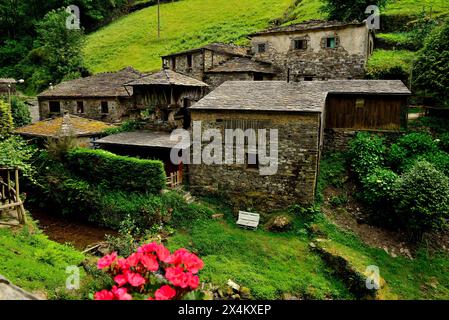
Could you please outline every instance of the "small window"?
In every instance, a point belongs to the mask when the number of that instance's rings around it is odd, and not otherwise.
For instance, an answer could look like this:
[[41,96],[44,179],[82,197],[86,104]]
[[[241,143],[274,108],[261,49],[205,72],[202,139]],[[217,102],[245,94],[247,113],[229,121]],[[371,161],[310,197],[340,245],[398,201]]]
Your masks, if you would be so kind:
[[336,46],[336,38],[334,37],[329,37],[327,38],[326,39],[326,48],[335,48]]
[[188,54],[187,57],[187,64],[188,68],[192,68],[193,64],[193,58],[191,54]]
[[252,153],[247,153],[247,168],[250,169],[259,169],[259,161],[258,154]]
[[365,106],[365,99],[361,98],[360,98],[356,100],[356,108],[364,108]]
[[84,102],[82,101],[78,101],[77,104],[77,113],[80,114],[84,114]]
[[108,114],[109,112],[109,105],[107,101],[102,101],[101,104],[101,113],[104,114]]
[[302,39],[303,40],[294,40],[294,49],[297,50],[303,50],[307,49],[307,41]]
[[258,44],[257,47],[257,52],[260,53],[265,53],[266,51],[266,44],[264,43],[260,43],[262,44]]
[[313,77],[309,76],[305,76],[307,77],[304,77],[304,81],[313,81]]
[[255,73],[254,76],[254,81],[263,81],[264,79],[263,74],[257,73]]
[[50,113],[61,113],[61,106],[60,101],[50,101],[49,104]]
[[175,72],[176,68],[176,57],[172,57],[171,62],[171,66],[172,70],[174,70]]

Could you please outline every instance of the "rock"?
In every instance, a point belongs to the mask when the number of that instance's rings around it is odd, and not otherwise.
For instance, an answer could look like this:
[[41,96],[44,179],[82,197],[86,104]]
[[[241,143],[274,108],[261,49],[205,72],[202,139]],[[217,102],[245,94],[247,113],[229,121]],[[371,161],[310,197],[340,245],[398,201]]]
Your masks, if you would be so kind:
[[204,300],[214,300],[214,295],[212,291],[203,291],[204,295]]
[[8,280],[0,275],[0,300],[39,300],[37,297],[25,291],[9,282]]
[[250,299],[251,297],[251,293],[249,288],[245,287],[241,287],[240,292],[242,298],[245,299]]
[[284,293],[282,297],[282,300],[289,300],[291,301],[296,300],[300,300],[299,298],[295,296],[290,294],[291,293]]
[[286,215],[280,215],[273,218],[268,222],[267,226],[267,230],[276,232],[280,232],[288,230],[292,227],[292,222],[293,222],[292,218]]
[[241,289],[240,285],[237,284],[231,280],[228,280],[227,285],[235,291],[238,292],[240,292],[240,287]]
[[239,294],[234,294],[233,296],[232,294],[232,299],[237,300],[241,300],[241,298]]
[[309,245],[311,248],[316,248],[316,244],[312,242],[310,242]]

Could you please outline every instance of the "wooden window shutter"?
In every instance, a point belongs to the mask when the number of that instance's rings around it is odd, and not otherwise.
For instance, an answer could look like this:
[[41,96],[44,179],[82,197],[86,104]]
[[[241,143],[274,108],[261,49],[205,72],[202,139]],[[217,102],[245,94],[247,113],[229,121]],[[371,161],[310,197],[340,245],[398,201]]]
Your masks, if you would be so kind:
[[325,37],[321,39],[321,48],[323,48],[323,49],[327,47],[327,37]]

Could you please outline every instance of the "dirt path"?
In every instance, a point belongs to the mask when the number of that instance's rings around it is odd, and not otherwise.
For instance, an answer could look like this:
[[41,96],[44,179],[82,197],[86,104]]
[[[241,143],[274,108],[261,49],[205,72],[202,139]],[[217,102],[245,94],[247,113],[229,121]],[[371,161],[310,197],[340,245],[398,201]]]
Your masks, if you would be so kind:
[[115,231],[107,228],[102,228],[85,222],[75,221],[72,219],[69,220],[58,216],[45,213],[43,210],[31,209],[31,214],[34,219],[39,221],[39,228],[52,240],[61,243],[70,243],[79,250],[83,250],[92,245],[93,244],[104,241],[105,235],[111,235],[115,236],[119,233]]

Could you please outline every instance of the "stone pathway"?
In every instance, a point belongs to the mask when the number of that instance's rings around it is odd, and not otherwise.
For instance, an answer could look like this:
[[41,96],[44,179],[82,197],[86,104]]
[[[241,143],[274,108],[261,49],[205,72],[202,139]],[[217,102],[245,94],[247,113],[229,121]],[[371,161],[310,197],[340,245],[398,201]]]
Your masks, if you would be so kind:
[[38,298],[33,295],[14,285],[9,281],[7,279],[0,275],[0,300],[39,300]]

